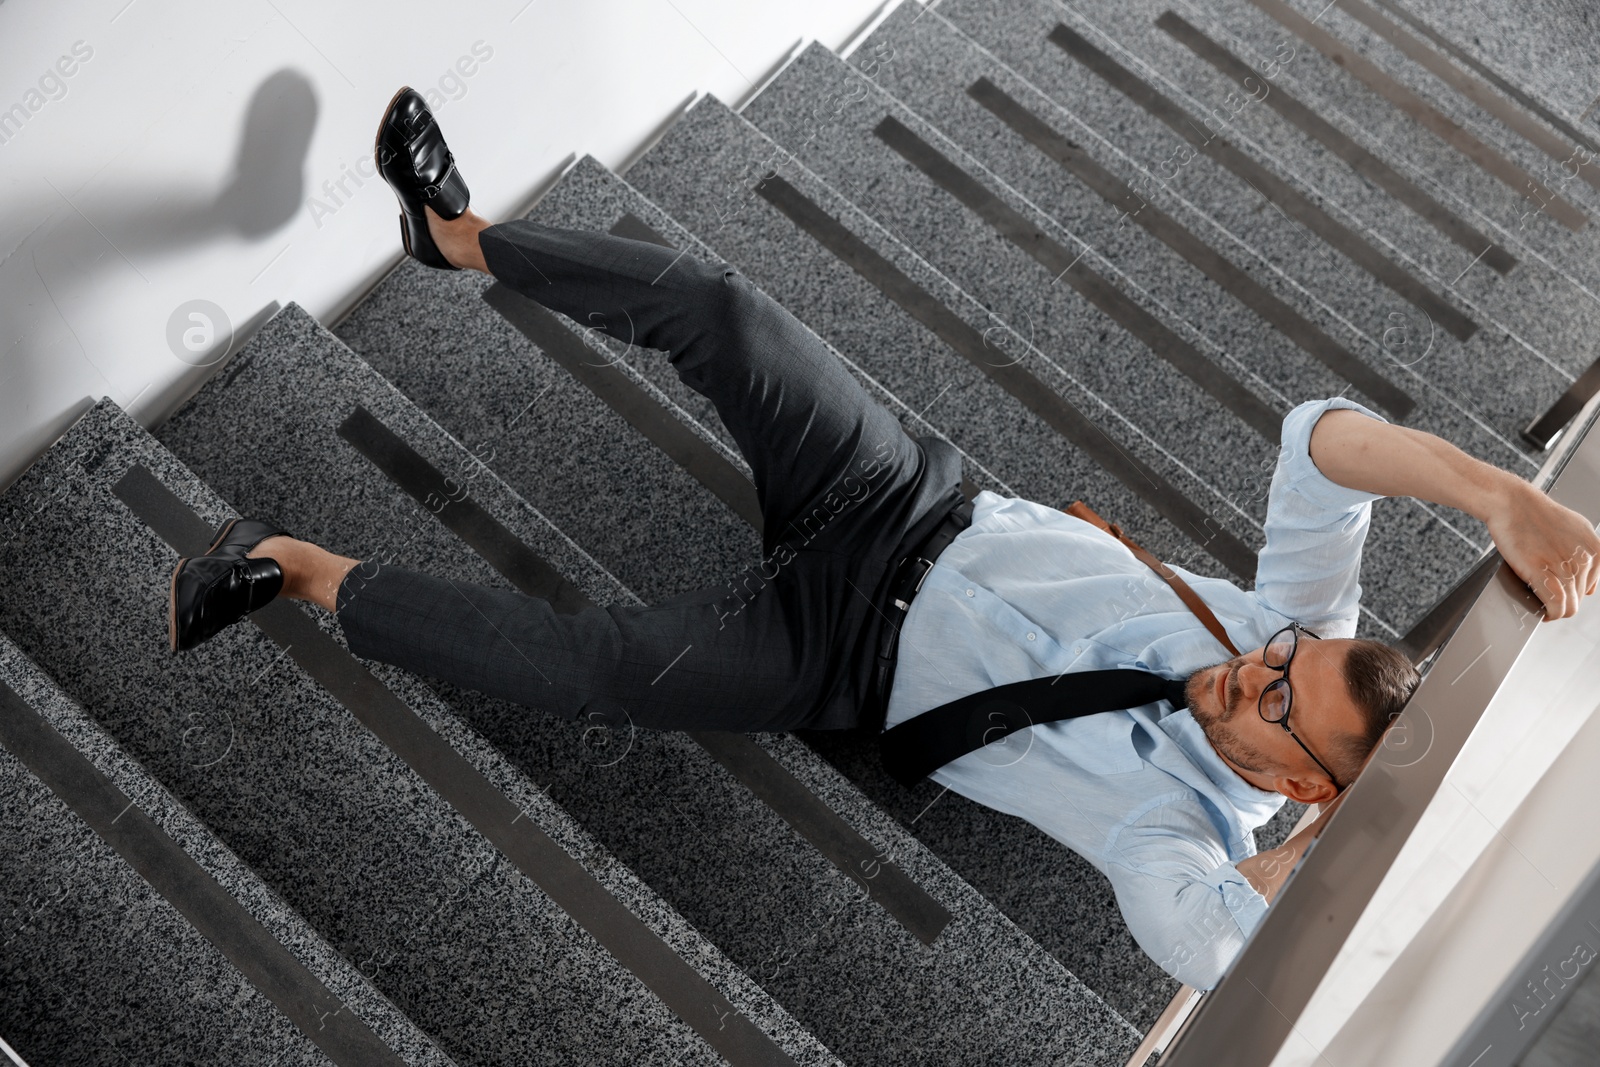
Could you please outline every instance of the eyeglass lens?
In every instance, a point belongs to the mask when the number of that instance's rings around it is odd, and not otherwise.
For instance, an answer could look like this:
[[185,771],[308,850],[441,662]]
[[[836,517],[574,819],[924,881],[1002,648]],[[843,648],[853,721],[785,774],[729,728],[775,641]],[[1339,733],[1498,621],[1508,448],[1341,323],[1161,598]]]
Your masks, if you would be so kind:
[[1290,699],[1288,686],[1281,678],[1268,685],[1263,691],[1259,702],[1262,716],[1270,722],[1279,722],[1286,716]]
[[1288,628],[1273,636],[1264,650],[1263,657],[1264,665],[1274,668],[1280,668],[1286,665],[1296,646],[1296,631],[1292,628]]

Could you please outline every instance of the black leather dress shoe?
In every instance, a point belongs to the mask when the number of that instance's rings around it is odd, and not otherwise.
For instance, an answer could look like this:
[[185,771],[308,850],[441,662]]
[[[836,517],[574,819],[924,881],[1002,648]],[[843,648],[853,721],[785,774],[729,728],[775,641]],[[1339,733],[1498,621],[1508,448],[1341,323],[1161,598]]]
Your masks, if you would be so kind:
[[378,170],[400,200],[402,237],[406,253],[424,264],[441,269],[460,270],[443,256],[429,233],[424,204],[445,220],[455,219],[468,209],[469,192],[438,126],[422,95],[404,85],[389,102],[375,138],[375,157]]
[[268,537],[284,533],[280,528],[256,520],[233,519],[223,525],[205,556],[180,559],[173,570],[169,596],[169,644],[174,652],[193,648],[273,600],[283,588],[284,575],[278,563],[269,557],[249,558],[244,554]]

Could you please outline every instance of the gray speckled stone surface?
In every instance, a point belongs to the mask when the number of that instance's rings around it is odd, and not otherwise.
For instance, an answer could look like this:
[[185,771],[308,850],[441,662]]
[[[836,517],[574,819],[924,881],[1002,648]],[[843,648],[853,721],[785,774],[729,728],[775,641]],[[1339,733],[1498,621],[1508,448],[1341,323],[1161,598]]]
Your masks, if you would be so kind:
[[[1547,261],[1525,242],[1527,231],[1517,226],[1509,237],[1497,235],[1522,262],[1506,277],[1472,263],[1475,252],[1461,248],[1282,119],[1272,108],[1252,104],[1241,109],[1229,130],[1229,139],[1318,195],[1330,212],[1439,291],[1448,293],[1479,320],[1525,343],[1529,354],[1573,375],[1586,368],[1594,355],[1584,339],[1600,331],[1600,301],[1592,291],[1596,275],[1588,270],[1581,279]],[[1153,24],[1156,17],[1171,5],[1158,0],[1138,0],[1124,5],[1082,4],[1084,16],[1147,65],[1142,69],[1193,112],[1219,106],[1238,86]],[[1361,30],[1360,52],[1397,76],[1413,64],[1335,7],[1320,23],[1353,44]],[[1412,88],[1433,92],[1433,101],[1459,122],[1472,126],[1471,105],[1428,72],[1416,67]],[[1462,181],[1478,181],[1474,166],[1457,154],[1454,168],[1436,174],[1440,184],[1470,196]],[[1328,61],[1303,45],[1276,82],[1277,90],[1298,95],[1294,80],[1300,60]],[[1510,138],[1527,156],[1508,153],[1537,174],[1544,162],[1557,166],[1517,137]],[[1207,18],[1200,29],[1214,40],[1231,38],[1228,24]],[[1564,195],[1596,192],[1583,181],[1563,185]],[[1363,89],[1351,75],[1342,75],[1347,96]],[[1588,234],[1568,234],[1577,244],[1593,247]],[[1371,133],[1351,128],[1345,132],[1359,140]],[[1230,40],[1223,47],[1243,49],[1245,43]],[[1390,156],[1384,145],[1375,147],[1380,159]],[[1377,43],[1394,55],[1377,55]],[[1488,138],[1493,148],[1512,148]],[[1554,235],[1559,248],[1567,239]]]
[[[1246,0],[1183,0],[1171,6],[1238,54],[1273,55],[1281,43],[1297,51],[1279,78],[1281,84],[1327,119],[1525,260],[1542,260],[1547,270],[1580,286],[1592,302],[1600,290],[1600,232],[1593,223],[1577,234],[1538,211],[1521,193],[1485,172]],[[1592,216],[1600,213],[1600,194],[1520,139],[1509,134],[1434,77],[1335,8],[1320,23],[1476,135],[1511,157]],[[1503,15],[1508,5],[1498,2],[1490,5],[1427,5],[1432,28],[1461,43],[1484,23],[1484,11],[1493,6]],[[1494,32],[1509,42],[1508,48],[1533,57],[1550,44],[1537,40],[1543,28],[1533,14],[1511,16]],[[1463,283],[1464,291],[1480,295],[1486,286],[1475,268]],[[1534,71],[1526,68],[1509,79],[1527,89]],[[1110,5],[1082,5],[1084,12],[1102,16]],[[1314,16],[1322,5],[1294,4]],[[1560,360],[1570,355],[1555,345],[1550,357]],[[1534,5],[1550,14],[1557,4]],[[1424,14],[1424,7],[1412,3],[1412,13]],[[1592,141],[1600,131],[1590,124]]]
[[[758,981],[767,992],[740,990],[746,1001],[765,1002],[770,1026],[795,1028],[790,1041],[804,1049],[803,1027],[848,1062],[876,1062],[898,1048],[938,1048],[956,1059],[994,1054],[1102,1057],[1111,1064],[1136,1032],[934,858],[905,859],[913,844],[892,825],[860,827],[869,804],[835,775],[830,801],[877,846],[897,857],[956,917],[932,947],[922,945],[683,734],[639,731],[600,751],[582,725],[443,685],[429,686],[392,668],[378,668],[381,677],[418,708],[457,745],[483,750],[506,789],[552,798],[582,829],[579,842],[562,842],[576,853],[599,851],[635,872],[660,903],[716,945],[679,953],[715,966],[724,954],[743,970],[721,978]],[[269,323],[244,351],[161,430],[162,441],[230,499],[294,527],[309,522],[335,546],[366,541],[387,524],[407,531],[402,566],[502,586],[479,558],[333,434],[335,426],[359,402],[444,471],[460,468],[469,455],[335,338],[292,306]],[[471,495],[515,532],[529,528],[531,508],[490,474],[471,482]],[[573,575],[599,603],[637,603],[639,598],[614,581],[607,589]],[[829,773],[819,760],[793,745],[782,760],[826,781]],[[673,570],[664,579],[690,581],[694,575]],[[307,377],[319,377],[322,389],[303,390]]]
[[[286,1067],[330,1064],[326,1056],[207,939],[11,751],[0,745],[0,849],[6,874],[0,881],[0,1004],[1,1036],[30,1064],[138,1062],[276,1062]],[[177,803],[24,657],[11,642],[0,635],[0,679],[201,861],[312,967],[352,991],[362,1007],[330,1001],[325,1010],[354,1010],[409,1048],[408,1063],[448,1064],[430,1043],[196,823]]]
[[[237,625],[184,656],[172,656],[165,644],[166,590],[175,555],[109,491],[131,465],[142,463],[209,523],[231,514],[225,504],[110,402],[92,410],[0,498],[0,521],[11,529],[29,514],[29,537],[0,547],[0,564],[9,576],[0,593],[0,625],[75,701],[370,982],[461,1065],[536,1058],[548,1063],[720,1062],[715,1053],[467,824],[334,699],[318,687],[253,625]],[[562,822],[549,798],[530,797],[526,812],[542,824]]]
[[[1248,184],[1205,155],[1198,155],[1165,183],[1154,172],[1187,141],[1045,38],[1053,26],[1062,21],[1129,67],[1133,60],[1115,47],[1090,19],[1065,5],[1042,0],[997,4],[987,0],[956,0],[928,17],[946,17],[1079,120],[1067,135],[1082,139],[1101,162],[1131,182],[1147,174],[1148,199],[1233,256],[1245,253],[1273,270],[1257,276],[1299,307],[1309,297],[1360,337],[1360,351],[1379,351],[1399,326],[1409,327],[1416,337],[1434,336],[1426,358],[1404,353],[1420,380],[1499,435],[1513,451],[1519,450],[1518,433],[1569,385],[1573,374],[1530,352],[1516,339],[1478,317],[1480,331],[1465,343],[1430,328],[1426,315],[1266,202]],[[1300,189],[1315,202],[1322,199],[1315,189]]]
[[[0,632],[0,678],[191,857],[336,997],[317,1011],[354,1013],[390,1048],[416,1067],[451,1067],[448,1057],[287,904],[109,735]],[[161,1029],[146,1023],[85,1027],[76,1013],[70,1024],[76,1041],[102,1029],[119,1044],[154,1034],[170,1049],[192,1025],[222,1030],[231,1024],[255,1021],[263,1038],[254,1056],[242,1056],[242,1062],[270,1062],[263,1049],[294,1049],[303,1043],[310,1050],[282,1063],[322,1064],[326,1059],[253,988],[237,989],[246,980],[116,854],[58,800],[59,817],[53,816],[54,832],[68,832],[75,844],[69,857],[49,859],[51,870],[71,870],[70,857],[93,857],[96,882],[90,903],[105,907],[116,891],[123,891],[122,907],[143,917],[160,914],[169,958],[155,963],[195,975],[142,972],[121,983],[107,975],[92,984],[75,975],[76,990],[52,1004],[90,1013],[102,1002],[138,995],[138,1011],[158,1011],[148,999],[184,992],[184,1018]],[[227,1046],[213,1044],[196,1050],[191,1062],[227,1062]],[[29,1062],[100,1062],[85,1049],[83,1056],[39,1055]],[[10,1007],[4,1037],[29,1057]],[[115,950],[157,958],[148,936],[140,933],[138,950],[119,944]],[[238,996],[224,1003],[215,990],[220,985]],[[139,882],[139,892],[125,891],[128,877]],[[102,853],[123,870],[106,870]],[[59,946],[46,939],[45,950],[59,954]],[[194,940],[205,946],[205,953],[192,950]],[[211,1012],[197,1006],[222,1005]],[[131,921],[122,933],[134,933]],[[154,1055],[147,1062],[167,1062]],[[174,990],[154,989],[168,983]]]
[[1574,126],[1584,128],[1586,114],[1591,138],[1597,130],[1593,122],[1595,100],[1600,94],[1600,61],[1591,45],[1600,34],[1600,12],[1587,0],[1477,0],[1468,6],[1444,0],[1404,0],[1402,7],[1529,95],[1533,96]]
[[[999,256],[987,228],[928,184],[869,132],[883,114],[892,113],[993,190],[1029,212],[1046,232],[1064,218],[1133,287],[1153,294],[1238,353],[1225,363],[1276,378],[1272,395],[1280,413],[1304,401],[1351,390],[1137,226],[1115,224],[1118,211],[1004,129],[963,90],[979,76],[1010,80],[947,24],[901,7],[872,37],[868,52],[878,84],[892,83],[901,99],[938,109],[937,131],[875,88],[864,90],[860,77],[825,49],[815,45],[768,86],[742,114],[777,134],[804,127],[808,99],[826,96],[855,102],[807,139],[802,158],[906,240],[1019,332],[1032,329],[1033,340],[1053,353],[1089,352],[1082,362],[1109,364],[1096,391],[1185,463],[1234,506],[1213,513],[1233,517],[1236,532],[1261,529],[1266,503],[1264,488],[1278,451],[1233,419],[1219,426],[1202,417],[1217,405],[1192,387],[1173,398],[1165,387],[1188,381],[1147,353],[1142,363],[1070,335],[1070,318],[1059,305],[1069,295],[1027,256]],[[1450,513],[1443,522],[1431,520],[1439,508],[1399,501],[1368,539],[1364,606],[1372,616],[1402,630],[1414,614],[1433,602],[1476,555],[1476,547],[1456,532],[1477,525],[1467,516]],[[1494,443],[1425,391],[1408,423],[1493,451]],[[983,155],[977,159],[940,135],[955,131]],[[1005,182],[1014,172],[1028,183],[1026,197]],[[1142,346],[1113,326],[1112,333],[1142,352]],[[1048,215],[1033,205],[1051,205]]]

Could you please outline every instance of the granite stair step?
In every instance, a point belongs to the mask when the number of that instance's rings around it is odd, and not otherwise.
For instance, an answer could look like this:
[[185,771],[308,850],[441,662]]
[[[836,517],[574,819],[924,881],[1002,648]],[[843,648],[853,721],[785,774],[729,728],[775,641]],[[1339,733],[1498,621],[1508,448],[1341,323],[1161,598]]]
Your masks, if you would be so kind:
[[[1237,54],[1294,56],[1276,79],[1282,86],[1358,142],[1428,188],[1439,201],[1509,247],[1519,244],[1526,260],[1539,260],[1555,273],[1571,279],[1589,294],[1600,293],[1600,229],[1591,223],[1576,233],[1554,219],[1533,200],[1506,186],[1419,125],[1410,115],[1368,88],[1289,27],[1247,0],[1194,0],[1179,12]],[[1553,189],[1587,207],[1591,214],[1600,212],[1600,197],[1579,177],[1581,166],[1543,168],[1530,158],[1531,169]],[[1428,21],[1441,33],[1452,33],[1452,13],[1435,9]],[[1383,73],[1413,83],[1411,71],[1383,66]],[[1343,34],[1353,23],[1334,20]],[[1532,81],[1528,70],[1521,76]]]
[[[1346,0],[1324,15],[1306,3],[1283,4],[1273,0],[1249,0],[1254,15],[1264,16],[1280,36],[1288,36],[1319,54],[1323,76],[1342,65],[1329,58],[1324,48],[1342,57],[1359,56],[1340,79],[1326,79],[1353,108],[1391,116],[1387,127],[1426,142],[1417,158],[1433,162],[1429,170],[1441,184],[1451,184],[1453,165],[1473,157],[1476,171],[1499,185],[1498,195],[1484,202],[1490,213],[1502,213],[1517,227],[1522,215],[1554,197],[1592,220],[1600,206],[1600,176],[1591,165],[1575,165],[1597,145],[1593,135],[1557,130],[1502,88],[1498,89],[1423,33],[1422,26],[1443,37],[1471,42],[1475,34],[1457,12],[1406,5],[1411,24],[1397,14],[1398,5],[1370,0]],[[1559,226],[1564,216],[1553,203],[1542,211]],[[1495,112],[1478,105],[1472,94],[1481,92]],[[1527,82],[1525,70],[1511,80]],[[1541,232],[1557,237],[1559,228]],[[1535,192],[1529,181],[1544,187]]]
[[341,958],[7,638],[0,634],[0,802],[6,877],[0,880],[0,952],[6,979],[0,987],[5,1042],[28,1063],[230,1062],[308,1065],[377,1064],[447,1067],[451,1062],[349,963]]
[[[855,56],[872,70],[876,86],[820,45],[814,45],[767,85],[741,115],[798,153],[800,160],[987,306],[994,315],[1082,376],[1097,375],[1096,390],[1126,419],[1176,455],[1233,505],[1239,527],[1259,531],[1265,517],[1264,489],[1278,450],[1196,389],[1178,391],[1184,380],[1150,352],[1161,340],[1115,329],[1119,347],[1097,341],[1100,323],[1077,323],[1089,306],[1010,240],[996,248],[997,229],[1069,247],[1094,246],[1096,267],[1120,278],[1126,288],[1181,317],[1179,324],[1214,356],[1206,372],[1257,384],[1276,425],[1292,406],[1306,400],[1348,392],[1372,406],[1385,407],[1286,340],[1144,229],[1115,222],[1118,208],[1060,169],[1052,187],[1036,184],[1025,197],[1003,179],[1016,171],[1026,175],[1037,153],[1030,143],[995,145],[997,119],[964,91],[989,64],[948,25],[901,6]],[[1406,499],[1387,502],[1367,542],[1365,607],[1377,621],[1401,633],[1477,558],[1485,534],[1471,518]],[[1429,391],[1419,391],[1421,407],[1391,416],[1497,457],[1506,451]],[[944,106],[937,127],[879,88],[886,81],[914,90],[915,79],[941,79],[938,89],[905,95],[919,101],[937,94],[967,104],[963,111]],[[947,169],[994,201],[980,213],[945,191],[955,182],[930,179]],[[826,124],[807,124],[814,99],[849,100]],[[956,130],[985,157],[979,160],[945,138]],[[1098,209],[1102,226],[1090,234],[1080,224]],[[938,170],[922,160],[937,153]]]
[[[1348,156],[1362,148],[1352,132],[1333,124],[1288,84],[1306,47],[1300,46],[1295,60],[1274,68],[1275,78],[1264,81],[1224,39],[1233,37],[1217,20],[1184,18],[1164,0],[1136,0],[1127,4],[1099,4],[1080,8],[1086,21],[1124,52],[1124,62],[1192,114],[1206,117],[1220,135],[1312,193],[1329,212],[1492,329],[1519,339],[1535,356],[1570,374],[1580,374],[1593,355],[1573,341],[1600,329],[1600,304],[1576,279],[1556,269],[1526,244],[1523,228],[1493,238],[1435,198],[1425,205],[1435,218],[1471,232],[1457,240],[1375,181],[1407,183],[1406,195],[1429,194],[1379,152],[1357,156],[1366,172],[1357,172]],[[1474,165],[1462,156],[1450,176],[1457,184]],[[1246,78],[1257,89],[1253,95],[1241,84]],[[1317,139],[1304,132],[1307,126],[1321,132]]]
[[[1513,448],[1530,449],[1518,439],[1522,429],[1566,390],[1574,376],[1441,293],[1328,212],[1315,196],[1222,136],[1208,138],[1196,131],[1198,119],[1123,61],[1132,61],[1076,10],[1035,0],[1003,5],[961,0],[929,16],[948,19],[1075,119],[1069,136],[1087,141],[1098,158],[1137,190],[1140,197],[1183,221],[1220,248],[1223,240],[1243,246],[1292,286],[1309,295],[1362,336],[1369,351],[1399,351],[1396,362],[1409,363]],[[1537,469],[1529,456],[1527,474]]]
[[[0,498],[0,520],[8,530],[28,522],[28,534],[1,547],[0,627],[180,803],[454,1062],[639,1063],[826,1063],[834,1060],[611,858],[542,793],[513,773],[435,697],[400,672],[367,670],[344,649],[331,618],[281,599],[190,652],[174,656],[165,645],[168,579],[178,555],[203,551],[215,526],[235,511],[113,403],[93,407]],[[315,395],[318,374],[297,384]]]
[[[709,944],[698,956],[726,956],[789,1020],[846,1062],[878,1062],[906,1048],[940,1048],[956,1060],[993,1054],[1125,1056],[1139,1033],[816,757],[792,739],[634,730],[630,725],[572,722],[451,686],[414,680],[510,765],[508,770],[541,790]],[[523,587],[493,560],[540,554],[540,542],[522,539],[547,518],[497,472],[509,446],[469,450],[335,337],[292,305],[273,320],[159,432],[164,443],[231,501],[341,552],[486,585]],[[416,279],[390,279],[373,295],[433,316],[433,333],[460,336],[485,302],[475,294],[412,302],[400,296]],[[572,600],[603,605],[642,603],[639,595],[589,561],[587,581],[566,561],[557,570],[579,591]],[[403,472],[421,463],[462,488],[435,516],[421,503],[428,495]],[[607,461],[621,466],[658,452],[655,444],[629,429],[610,442]],[[595,424],[616,417],[599,397],[579,393],[563,402]],[[798,818],[791,806],[806,799],[767,787],[785,774],[812,799],[810,813]],[[841,864],[834,836],[853,832],[867,850],[860,859]],[[462,395],[481,392],[470,362],[457,371],[443,363]],[[543,379],[529,373],[519,388],[530,399],[550,387],[559,365]],[[465,526],[450,518],[463,505],[484,516]],[[706,582],[706,574],[667,572],[682,585]],[[626,510],[627,499],[601,499],[593,505]],[[602,367],[608,352],[598,345],[584,350]],[[820,832],[802,832],[809,820],[834,820]],[[389,530],[404,530],[402,545],[385,542]]]
[[[1530,75],[1543,74],[1582,92],[1582,68],[1551,63],[1508,65],[1503,54],[1488,62],[1481,29],[1463,23],[1460,9],[1433,1],[1368,0],[1356,20],[1393,46],[1393,67],[1386,57],[1381,60],[1391,76],[1419,94],[1452,119],[1521,162],[1541,177],[1558,175],[1563,193],[1592,211],[1600,207],[1600,174],[1591,165],[1600,151],[1600,138],[1591,121],[1587,132],[1559,114],[1564,106],[1548,80],[1537,86]],[[1541,44],[1548,31],[1524,25],[1495,43],[1524,48]],[[1567,114],[1581,118],[1587,98]],[[1514,72],[1510,79],[1495,66]],[[1370,58],[1382,59],[1375,46]]]

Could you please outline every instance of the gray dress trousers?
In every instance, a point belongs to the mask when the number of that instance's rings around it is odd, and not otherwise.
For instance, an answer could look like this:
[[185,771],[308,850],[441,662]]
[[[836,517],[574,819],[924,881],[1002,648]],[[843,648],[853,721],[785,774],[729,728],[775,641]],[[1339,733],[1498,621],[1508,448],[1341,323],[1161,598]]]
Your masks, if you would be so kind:
[[664,354],[684,383],[710,399],[751,468],[764,521],[763,557],[730,582],[684,593],[654,605],[595,607],[559,615],[540,597],[439,578],[369,561],[352,570],[339,590],[337,615],[353,653],[555,714],[655,729],[759,731],[851,728],[864,710],[882,614],[879,607],[895,563],[961,501],[961,455],[942,439],[908,437],[895,417],[871,398],[823,343],[729,264],[712,265],[653,243],[518,220],[492,225],[479,236],[486,264],[496,279],[561,315]]

